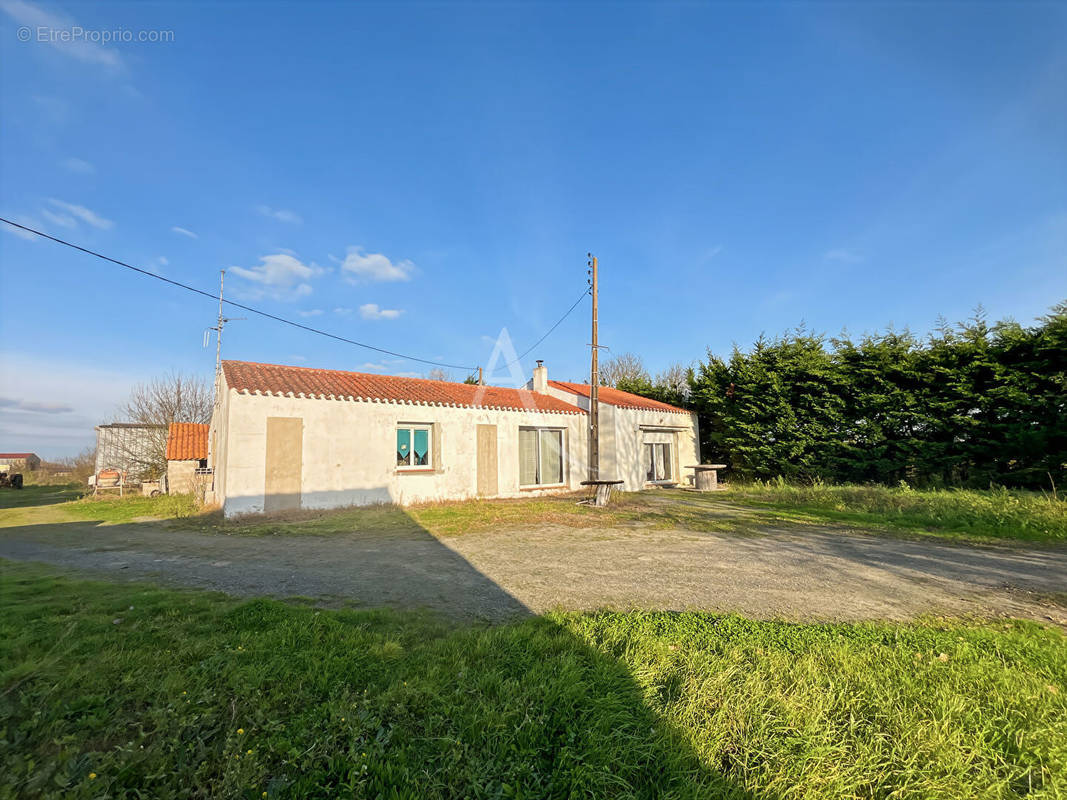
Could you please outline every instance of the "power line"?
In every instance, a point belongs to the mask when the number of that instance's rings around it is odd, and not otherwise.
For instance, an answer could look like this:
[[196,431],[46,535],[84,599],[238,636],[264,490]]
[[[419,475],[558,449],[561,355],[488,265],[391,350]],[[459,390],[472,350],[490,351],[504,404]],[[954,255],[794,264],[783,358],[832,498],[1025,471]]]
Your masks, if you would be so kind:
[[568,317],[581,302],[585,296],[590,295],[590,289],[585,289],[575,302],[553,326],[533,345],[516,358],[494,369],[494,373],[502,369],[506,369],[513,365],[518,363],[537,347]]
[[[411,356],[357,341],[318,329],[230,300],[223,300],[226,304],[293,327],[338,341],[406,360],[440,367],[464,370],[473,372],[478,368],[462,365],[450,364]],[[5,218],[0,217],[0,221],[12,226],[141,274],[214,300],[221,300],[218,295],[194,287],[127,263]]]

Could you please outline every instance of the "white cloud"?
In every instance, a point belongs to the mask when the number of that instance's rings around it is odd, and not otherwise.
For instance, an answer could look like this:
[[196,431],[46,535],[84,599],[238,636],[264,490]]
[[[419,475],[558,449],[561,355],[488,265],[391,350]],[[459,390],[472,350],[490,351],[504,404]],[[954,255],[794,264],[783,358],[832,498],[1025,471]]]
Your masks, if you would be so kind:
[[80,174],[91,174],[95,173],[95,166],[91,163],[82,159],[74,157],[70,157],[61,162],[61,165],[69,171]]
[[172,226],[171,229],[172,232],[192,239],[198,239],[199,235],[190,230],[182,227],[176,226]]
[[388,365],[383,362],[364,362],[359,369],[380,371],[388,369]]
[[73,407],[65,404],[57,403],[27,401],[4,397],[0,397],[0,409],[30,413],[57,414],[69,413],[74,411]]
[[66,212],[70,215],[90,225],[99,229],[109,229],[114,226],[114,222],[99,215],[84,206],[73,204],[54,198],[50,198],[48,202],[54,206]]
[[351,308],[343,307],[337,307],[333,309],[334,314],[345,315],[349,314],[353,311]]
[[[3,224],[3,230],[27,241],[35,241],[41,238],[35,234],[7,224]],[[13,220],[20,224],[43,231],[45,229],[44,225],[34,218],[24,215],[16,215]]]
[[362,318],[368,320],[397,319],[404,311],[395,309],[381,309],[376,303],[369,303],[359,306],[359,312]]
[[307,281],[325,271],[314,263],[306,264],[288,253],[278,253],[261,257],[261,264],[251,268],[231,267],[231,271],[238,276],[257,284],[258,288],[246,293],[252,297],[268,296],[281,300],[289,300],[308,295],[312,292],[312,287]]
[[77,222],[72,216],[65,214],[58,214],[47,209],[42,209],[41,213],[45,218],[53,223],[62,227],[71,228],[77,227]]
[[314,317],[322,315],[324,312],[320,309],[314,309],[310,310],[301,310],[296,313],[302,317]]
[[707,263],[713,259],[723,251],[723,245],[717,245],[710,248],[706,251],[701,259],[701,263]]
[[262,215],[279,221],[291,224],[301,224],[303,221],[299,215],[292,211],[285,209],[274,209],[265,205],[261,205],[256,208]]
[[836,248],[827,251],[823,256],[824,260],[850,264],[860,263],[864,260],[864,256],[856,251],[844,248]]
[[[71,18],[49,12],[38,6],[24,0],[0,0],[0,8],[19,24],[29,28],[35,42],[41,40],[37,38],[39,29],[49,31],[70,33],[74,29],[79,27]],[[43,40],[64,54],[83,62],[100,64],[113,68],[122,67],[122,61],[118,51],[89,40],[84,37],[68,41],[61,41],[73,37],[47,36]]]
[[94,441],[94,425],[119,419],[117,409],[134,384],[144,379],[144,375],[124,374],[95,362],[91,363],[76,358],[56,360],[38,353],[9,349],[0,352],[0,381],[6,400],[0,401],[0,434],[4,447],[16,451],[33,451],[47,458],[73,455]]
[[383,254],[377,253],[364,254],[361,247],[352,246],[347,249],[347,254],[341,265],[342,272],[348,273],[348,278],[352,283],[360,280],[377,281],[405,281],[410,280],[411,275],[415,268],[414,264],[408,260],[393,262]]

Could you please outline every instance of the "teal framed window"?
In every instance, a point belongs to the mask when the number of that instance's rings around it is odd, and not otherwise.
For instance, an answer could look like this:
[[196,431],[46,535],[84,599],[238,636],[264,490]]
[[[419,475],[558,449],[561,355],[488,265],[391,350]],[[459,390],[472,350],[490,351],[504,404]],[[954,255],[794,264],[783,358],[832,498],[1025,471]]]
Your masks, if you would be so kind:
[[396,463],[398,468],[432,468],[432,425],[408,425],[397,426],[396,435]]

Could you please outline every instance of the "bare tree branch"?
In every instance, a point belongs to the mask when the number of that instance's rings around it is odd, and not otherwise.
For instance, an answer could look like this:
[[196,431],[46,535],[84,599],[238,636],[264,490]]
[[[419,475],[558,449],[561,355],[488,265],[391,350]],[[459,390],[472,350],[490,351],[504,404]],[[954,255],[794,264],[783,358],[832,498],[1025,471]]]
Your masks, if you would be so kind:
[[611,387],[617,387],[620,383],[631,384],[650,381],[650,376],[639,356],[630,352],[626,352],[606,360],[600,365],[599,372],[601,384]]
[[210,423],[213,405],[213,387],[203,378],[174,371],[138,385],[133,390],[122,411],[128,421],[138,425],[155,427],[139,429],[138,437],[131,437],[129,444],[124,446],[124,453],[130,464],[130,471],[138,473],[135,477],[156,477],[166,471],[166,444],[169,425],[174,422]]

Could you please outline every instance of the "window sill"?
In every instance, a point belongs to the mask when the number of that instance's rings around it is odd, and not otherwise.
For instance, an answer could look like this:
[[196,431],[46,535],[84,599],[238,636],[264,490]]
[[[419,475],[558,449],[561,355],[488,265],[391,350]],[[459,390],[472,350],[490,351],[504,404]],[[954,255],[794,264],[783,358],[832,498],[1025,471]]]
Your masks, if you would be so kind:
[[397,468],[394,473],[398,475],[413,474],[420,474],[424,475],[429,474],[433,474],[441,472],[443,470],[431,467],[420,467],[416,468]]
[[556,484],[521,486],[519,488],[519,492],[527,492],[544,490],[568,488],[568,485],[564,483],[558,483]]

